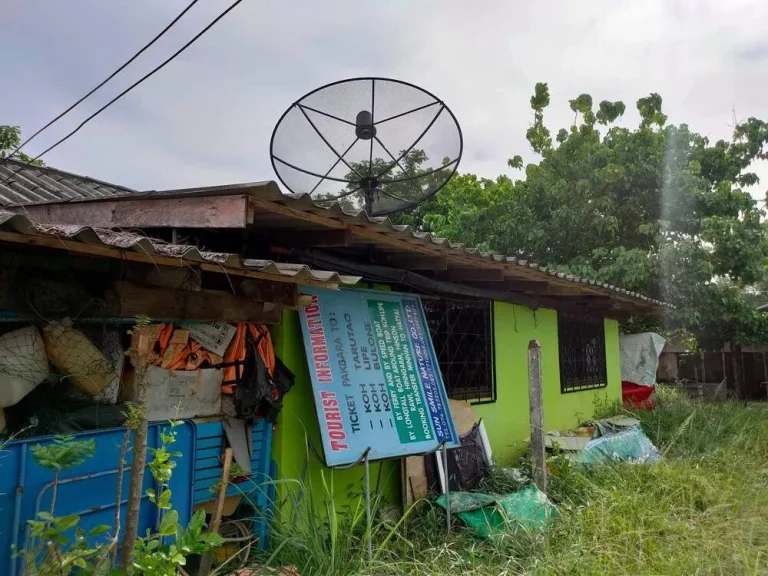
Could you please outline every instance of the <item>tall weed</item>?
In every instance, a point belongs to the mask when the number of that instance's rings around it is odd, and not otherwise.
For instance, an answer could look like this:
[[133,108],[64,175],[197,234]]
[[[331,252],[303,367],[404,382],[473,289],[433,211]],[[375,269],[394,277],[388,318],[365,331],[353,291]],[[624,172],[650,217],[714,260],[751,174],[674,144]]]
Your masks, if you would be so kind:
[[[572,465],[562,457],[551,462],[550,495],[558,507],[558,515],[544,534],[514,533],[492,542],[480,541],[458,527],[447,535],[443,511],[428,502],[417,503],[398,523],[383,517],[381,502],[375,500],[374,563],[365,562],[365,517],[362,501],[356,509],[339,511],[332,502],[333,485],[325,484],[323,494],[308,494],[309,488],[298,482],[293,493],[294,521],[275,535],[272,552],[254,560],[273,565],[294,565],[304,574],[525,574],[582,575],[605,574],[768,574],[768,405],[693,400],[673,390],[661,388],[656,411],[632,413],[665,457],[653,465],[616,464],[585,468]],[[516,483],[502,476],[491,479],[485,488],[513,490]],[[318,507],[315,498],[321,498],[323,506]]]

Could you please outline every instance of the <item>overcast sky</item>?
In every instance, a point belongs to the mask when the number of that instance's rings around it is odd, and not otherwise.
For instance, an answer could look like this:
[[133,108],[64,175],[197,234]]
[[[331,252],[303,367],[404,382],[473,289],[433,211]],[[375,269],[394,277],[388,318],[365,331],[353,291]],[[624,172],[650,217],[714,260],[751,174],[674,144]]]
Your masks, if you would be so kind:
[[[138,189],[165,189],[275,179],[268,157],[271,130],[284,110],[307,91],[327,82],[354,76],[387,76],[420,84],[441,98],[455,113],[464,131],[465,149],[460,169],[492,178],[507,170],[506,159],[516,154],[534,160],[523,134],[531,122],[529,99],[536,81],[549,82],[552,99],[546,120],[553,132],[574,119],[566,101],[585,91],[596,99],[624,100],[629,109],[622,122],[633,127],[638,119],[633,102],[653,91],[661,94],[671,122],[683,122],[713,139],[730,137],[734,118],[768,117],[768,4],[765,0],[499,1],[284,1],[246,0],[183,55],[43,159],[50,165]],[[29,135],[118,67],[180,12],[189,0],[0,0],[0,124],[17,124]],[[201,0],[174,28],[116,80],[25,149],[32,155],[44,149],[114,95],[173,52],[232,2],[228,0]],[[764,182],[754,195],[762,197],[768,182],[768,168],[760,166]]]

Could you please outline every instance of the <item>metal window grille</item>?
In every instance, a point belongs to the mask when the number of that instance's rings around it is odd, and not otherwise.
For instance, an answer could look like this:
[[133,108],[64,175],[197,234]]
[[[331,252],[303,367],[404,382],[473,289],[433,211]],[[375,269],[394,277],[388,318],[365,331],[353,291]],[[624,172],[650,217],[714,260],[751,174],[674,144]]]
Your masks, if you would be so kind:
[[494,366],[493,316],[490,301],[462,300],[422,297],[424,310],[448,396],[453,399],[465,400],[475,403],[494,402],[496,397]]
[[560,312],[558,318],[559,358],[561,393],[603,388],[607,386],[607,379],[604,324],[602,318],[577,315]]

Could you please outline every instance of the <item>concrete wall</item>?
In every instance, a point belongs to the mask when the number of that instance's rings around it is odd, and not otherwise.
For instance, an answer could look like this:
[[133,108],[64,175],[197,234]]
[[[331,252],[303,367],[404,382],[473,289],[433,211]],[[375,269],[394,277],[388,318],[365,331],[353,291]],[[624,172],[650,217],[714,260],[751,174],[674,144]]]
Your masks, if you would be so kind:
[[495,403],[476,406],[476,411],[484,420],[496,461],[502,464],[512,460],[525,450],[529,431],[528,376],[527,354],[529,341],[537,339],[542,347],[544,390],[544,416],[547,429],[564,429],[574,427],[582,420],[592,417],[596,402],[615,402],[621,400],[618,329],[618,322],[605,319],[608,388],[562,394],[560,390],[557,312],[549,309],[534,311],[522,306],[496,302],[494,306],[497,398]]
[[[616,321],[605,319],[608,388],[564,394],[560,393],[557,313],[552,310],[532,310],[522,306],[495,302],[494,309],[497,402],[475,406],[478,414],[484,420],[496,461],[501,464],[510,463],[526,449],[525,439],[529,436],[527,364],[527,348],[530,340],[537,339],[542,346],[544,387],[544,416],[547,429],[563,429],[576,426],[579,422],[592,416],[596,403],[621,401],[618,326]],[[363,467],[342,471],[332,471],[324,467],[307,443],[307,438],[319,453],[322,447],[303,348],[298,313],[286,312],[281,326],[275,327],[273,334],[277,354],[296,375],[296,386],[286,397],[274,437],[273,452],[278,464],[279,478],[286,481],[303,480],[303,496],[315,498],[316,506],[332,495],[337,507],[357,506],[362,491]],[[400,461],[390,461],[372,466],[372,487],[378,486],[386,500],[398,504],[400,489]],[[286,499],[287,483],[279,485],[279,495]],[[282,513],[287,514],[287,507],[283,507]]]

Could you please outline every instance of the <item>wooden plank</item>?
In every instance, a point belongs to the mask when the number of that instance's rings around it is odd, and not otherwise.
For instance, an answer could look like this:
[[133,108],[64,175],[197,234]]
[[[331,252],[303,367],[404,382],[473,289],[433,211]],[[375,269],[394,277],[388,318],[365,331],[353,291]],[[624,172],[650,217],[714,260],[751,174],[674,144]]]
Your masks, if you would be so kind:
[[433,255],[428,256],[417,254],[389,254],[379,253],[375,258],[377,261],[382,262],[391,267],[417,271],[443,271],[447,270],[448,264],[448,260],[445,256]]
[[333,289],[338,288],[336,284],[312,279],[300,278],[267,273],[206,262],[187,260],[181,258],[149,254],[102,245],[86,244],[63,238],[51,236],[33,236],[12,232],[0,231],[0,241],[19,243],[31,246],[36,246],[57,249],[88,256],[113,258],[128,261],[148,263],[158,266],[180,267],[187,268],[193,266],[209,272],[300,285],[314,285]]
[[548,291],[550,284],[546,281],[512,280],[505,274],[503,281],[490,284],[481,280],[474,280],[465,282],[466,284],[477,287],[496,290],[522,293],[527,294],[535,294],[544,295],[549,293]]
[[146,316],[157,319],[168,319],[234,322],[249,322],[269,324],[280,324],[282,310],[277,306],[268,311],[264,310],[264,304],[249,298],[239,297],[223,292],[206,290],[200,291],[174,291],[143,287],[126,282],[116,282],[108,292],[106,299],[109,311],[117,317],[129,317]]
[[270,302],[288,308],[299,308],[300,296],[296,284],[280,284],[252,279],[243,279],[236,283],[238,293],[246,297],[262,302]]
[[133,199],[103,200],[96,202],[74,202],[61,204],[33,205],[11,209],[20,212],[24,212],[42,224],[63,224],[110,228],[245,228],[247,224],[248,201],[246,195],[234,195],[230,196],[198,196],[167,198],[158,196]]
[[274,231],[267,231],[264,235],[265,240],[272,246],[278,246],[312,248],[346,247],[351,244],[351,234],[349,229],[309,230],[304,230],[288,231],[279,229]]
[[503,269],[496,267],[492,268],[472,267],[456,267],[450,264],[448,270],[440,275],[441,279],[449,281],[464,282],[464,281],[477,282],[491,282],[495,283],[504,281],[505,273]]
[[544,281],[510,279],[507,275],[504,282],[504,288],[513,291],[519,291],[534,294],[544,294],[548,293],[551,285],[550,282]]
[[339,220],[325,216],[322,216],[289,207],[279,203],[267,200],[262,200],[251,198],[250,202],[254,212],[265,211],[290,218],[301,220],[318,224],[326,228],[337,229],[348,229],[347,224]]
[[559,300],[573,304],[580,304],[591,305],[608,304],[616,300],[607,295],[601,295],[569,294],[559,294],[561,295],[552,296],[553,299]]
[[575,283],[568,283],[561,285],[549,285],[547,293],[548,296],[578,296],[584,293],[583,285]]

